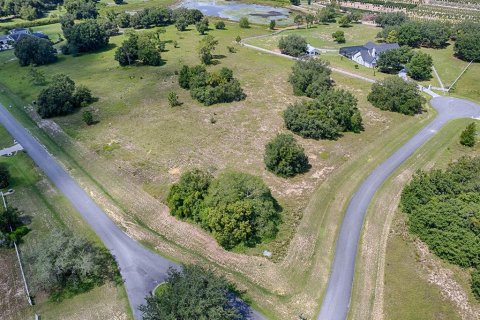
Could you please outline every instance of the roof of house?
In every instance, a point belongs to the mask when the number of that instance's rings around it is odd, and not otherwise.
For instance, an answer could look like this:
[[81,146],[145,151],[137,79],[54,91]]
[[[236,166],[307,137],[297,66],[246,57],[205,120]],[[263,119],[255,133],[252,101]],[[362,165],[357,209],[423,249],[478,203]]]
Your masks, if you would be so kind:
[[[363,60],[367,63],[371,64],[375,62],[378,55],[383,52],[394,49],[399,48],[399,45],[396,43],[390,43],[392,44],[385,43],[377,44],[372,42],[368,42],[362,46],[354,46],[344,47],[340,48],[339,53],[349,58],[351,58],[357,54],[360,53]],[[375,54],[373,54],[373,50],[375,50]]]
[[9,33],[12,34],[28,34],[30,33],[28,29],[26,28],[17,28],[10,30]]
[[0,41],[9,41],[13,39],[8,35],[0,35]]
[[49,37],[47,35],[40,31],[36,32],[33,32],[32,35],[38,38],[49,39]]
[[398,43],[383,43],[377,44],[372,42],[368,42],[363,46],[370,50],[375,49],[378,54],[382,53],[382,52],[390,50],[399,48],[400,46],[399,47]]

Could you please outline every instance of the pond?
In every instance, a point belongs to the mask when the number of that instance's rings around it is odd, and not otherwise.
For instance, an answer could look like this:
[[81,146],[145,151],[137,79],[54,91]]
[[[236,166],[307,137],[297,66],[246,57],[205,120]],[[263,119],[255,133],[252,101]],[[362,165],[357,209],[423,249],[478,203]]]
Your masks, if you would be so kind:
[[268,24],[272,20],[276,20],[277,25],[291,24],[290,12],[288,9],[264,5],[243,3],[235,1],[213,0],[202,0],[198,1],[192,0],[184,0],[180,2],[179,7],[185,7],[191,9],[199,9],[204,15],[223,18],[235,21],[239,21],[243,17],[247,17],[251,23],[262,24]]

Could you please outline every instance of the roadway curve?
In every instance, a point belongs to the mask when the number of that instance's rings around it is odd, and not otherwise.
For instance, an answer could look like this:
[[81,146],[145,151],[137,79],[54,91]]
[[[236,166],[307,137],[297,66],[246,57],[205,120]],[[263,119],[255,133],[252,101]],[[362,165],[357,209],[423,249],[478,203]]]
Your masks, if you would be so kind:
[[334,260],[330,268],[331,272],[318,320],[345,320],[349,311],[358,243],[363,225],[364,217],[374,195],[385,180],[406,160],[419,148],[423,145],[433,136],[450,120],[461,118],[480,118],[480,105],[465,100],[448,97],[436,97],[431,100],[431,105],[438,111],[438,115],[432,121],[379,166],[362,182],[353,195],[350,201],[340,228],[340,232],[337,241]]
[[[173,262],[168,260],[163,257],[148,250],[124,233],[100,208],[57,161],[8,111],[4,106],[0,104],[0,124],[4,126],[14,139],[19,142],[24,149],[55,186],[60,190],[75,208],[90,225],[106,246],[115,257],[124,281],[130,305],[136,319],[141,319],[141,314],[138,307],[145,302],[145,297],[154,289],[156,285],[164,281],[169,267],[179,267]],[[262,320],[263,316],[254,310],[251,310],[251,319]]]

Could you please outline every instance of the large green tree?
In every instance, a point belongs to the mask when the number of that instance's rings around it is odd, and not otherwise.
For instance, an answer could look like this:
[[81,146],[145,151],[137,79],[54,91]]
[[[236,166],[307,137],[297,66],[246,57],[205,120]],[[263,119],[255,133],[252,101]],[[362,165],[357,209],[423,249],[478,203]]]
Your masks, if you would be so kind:
[[465,146],[470,147],[474,147],[476,143],[476,134],[477,136],[476,128],[476,124],[472,121],[462,132],[460,138],[460,143]]
[[419,51],[414,54],[411,59],[406,65],[407,70],[407,74],[412,78],[416,80],[422,81],[427,80],[431,78],[432,69],[433,65],[433,60],[431,56],[427,53]]
[[236,320],[244,319],[244,312],[241,308],[246,306],[235,303],[235,296],[231,291],[233,285],[229,283],[223,278],[218,276],[211,271],[195,265],[187,265],[181,270],[170,269],[159,294],[146,297],[146,304],[140,307],[143,320],[175,319]]
[[42,118],[50,118],[50,117],[66,115],[73,112],[77,108],[85,106],[95,101],[89,89],[83,86],[76,87],[74,81],[67,76],[62,74],[60,74],[53,77],[49,86],[41,91],[38,97],[37,102],[38,107],[37,111]]
[[473,61],[480,62],[480,31],[477,26],[477,29],[471,29],[463,31],[457,35],[454,47],[454,52],[457,57],[463,60],[469,61]]
[[283,177],[291,177],[297,174],[305,172],[309,169],[310,165],[309,166],[308,158],[305,154],[304,149],[295,140],[292,134],[279,134],[265,145],[265,150],[264,161],[267,169],[277,175]]
[[16,42],[14,52],[21,66],[34,65],[42,65],[54,62],[57,60],[56,50],[52,44],[49,40],[35,37],[34,36],[26,35]]
[[405,64],[409,62],[413,54],[412,50],[407,46],[402,46],[401,48],[389,50],[381,53],[378,58],[376,66],[381,72],[388,73],[396,73],[402,69]]
[[305,55],[307,51],[307,44],[306,39],[296,34],[292,34],[285,37],[281,37],[279,41],[278,47],[283,54],[289,55],[295,57],[299,57]]
[[393,76],[373,84],[372,89],[367,98],[374,106],[382,110],[397,112],[408,115],[413,115],[422,112],[425,99],[420,94],[419,90],[415,82],[409,82],[405,81],[399,77]]
[[71,52],[88,52],[98,50],[103,48],[107,46],[109,41],[109,37],[106,32],[103,26],[95,20],[88,20],[86,21],[75,25],[71,27],[64,30],[64,34]]
[[332,87],[333,83],[330,77],[331,71],[328,66],[328,62],[318,59],[309,59],[305,61],[303,60],[297,62],[292,68],[292,73],[289,78],[289,81],[292,85],[294,95],[304,95],[313,98],[317,97],[323,92],[328,90]]
[[86,239],[70,233],[60,232],[53,232],[49,236],[38,242],[34,243],[25,250],[25,259],[29,267],[30,274],[29,278],[35,293],[42,291],[49,293],[52,300],[61,300],[89,290],[103,283],[108,280],[121,281],[117,266],[111,254],[105,249],[99,247]]

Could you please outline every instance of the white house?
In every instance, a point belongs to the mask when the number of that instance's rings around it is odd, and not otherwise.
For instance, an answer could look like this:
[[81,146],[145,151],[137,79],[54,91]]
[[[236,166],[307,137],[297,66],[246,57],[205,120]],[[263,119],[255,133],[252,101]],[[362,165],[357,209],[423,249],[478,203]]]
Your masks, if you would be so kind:
[[354,61],[360,65],[371,68],[375,67],[378,56],[383,52],[399,48],[398,43],[385,43],[377,44],[372,42],[368,42],[363,46],[356,46],[344,47],[340,48],[339,53],[344,56]]

